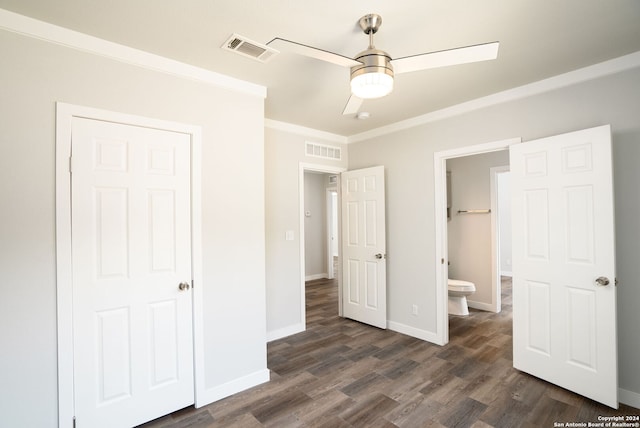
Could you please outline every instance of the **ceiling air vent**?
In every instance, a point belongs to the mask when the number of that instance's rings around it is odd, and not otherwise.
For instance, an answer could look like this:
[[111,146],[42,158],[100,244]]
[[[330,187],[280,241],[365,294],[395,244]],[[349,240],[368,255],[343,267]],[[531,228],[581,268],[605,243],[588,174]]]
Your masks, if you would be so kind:
[[265,63],[278,53],[278,51],[265,45],[260,44],[250,40],[243,36],[234,33],[221,47],[222,49],[234,52],[239,54],[256,60]]

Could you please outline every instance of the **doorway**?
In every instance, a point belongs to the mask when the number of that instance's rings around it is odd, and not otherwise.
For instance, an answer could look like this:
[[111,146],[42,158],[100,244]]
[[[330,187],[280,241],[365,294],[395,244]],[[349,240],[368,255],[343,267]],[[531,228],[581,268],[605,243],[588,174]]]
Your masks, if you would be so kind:
[[[333,254],[333,246],[328,244],[333,230],[336,230],[336,238],[339,243],[340,226],[339,205],[340,174],[347,169],[324,165],[300,163],[299,168],[299,202],[300,269],[300,292],[301,300],[300,304],[301,322],[306,330],[306,281],[309,280],[328,277],[330,268],[335,278],[333,255],[329,258],[329,253]],[[338,315],[342,317],[342,281],[340,275],[337,275],[338,293]],[[337,245],[338,253],[336,266],[339,270],[340,263],[340,245]],[[335,193],[335,198],[329,197],[329,193]],[[335,220],[333,214],[329,215],[329,211],[335,211]],[[308,269],[313,263],[314,271]],[[329,199],[333,206],[329,207]],[[306,203],[309,198],[311,205]]]
[[[435,190],[435,233],[437,254],[436,263],[436,298],[438,302],[436,320],[436,343],[443,345],[449,342],[448,292],[449,264],[448,214],[449,210],[452,218],[456,215],[468,217],[473,220],[477,216],[488,215],[483,212],[490,212],[490,206],[475,206],[475,201],[471,199],[472,206],[453,206],[447,210],[447,160],[503,151],[509,148],[511,144],[520,143],[520,139],[516,138],[440,152],[434,153]],[[452,262],[459,264],[461,275],[465,275],[465,265],[466,257],[462,256],[459,261],[455,260]],[[496,302],[500,297],[499,292],[496,296],[490,298]],[[493,293],[491,285],[487,285],[489,295]],[[480,214],[467,213],[463,211],[480,211]],[[491,266],[490,261],[485,267],[491,272]],[[453,181],[452,192],[455,192],[455,181]],[[486,307],[479,308],[490,310],[491,304]],[[472,280],[460,277],[455,279]],[[452,173],[451,179],[456,180]],[[493,281],[489,279],[489,284]]]
[[[57,103],[57,121],[56,152],[56,247],[57,261],[59,426],[68,427],[75,423],[96,426],[91,420],[93,414],[100,423],[115,426],[119,424],[132,425],[152,419],[197,401],[202,385],[197,379],[202,372],[201,354],[203,350],[200,306],[201,291],[190,286],[202,282],[200,230],[201,220],[198,208],[200,201],[200,128],[89,108]],[[117,303],[110,309],[96,309],[78,329],[78,310],[86,310],[76,304],[82,284],[96,278],[106,280],[111,286],[133,276],[135,266],[146,266],[161,275],[176,273],[181,279],[167,277],[167,291],[173,296],[153,297],[141,317],[133,316],[134,308]],[[134,174],[147,176],[148,180],[174,176],[176,164],[188,168],[179,174],[181,184],[175,190],[157,183],[145,198],[134,197],[136,192],[144,187],[136,183],[130,190],[124,181],[140,183],[145,180],[122,180],[115,186],[111,180],[78,194],[74,183],[84,185],[83,172],[112,174],[133,168],[131,159],[144,159]],[[130,406],[143,411],[127,409],[126,403],[139,392],[127,388],[135,387],[139,373],[151,376],[155,392],[180,384],[180,398],[175,399],[172,391],[161,399],[154,398],[144,406]],[[149,342],[129,337],[134,321],[146,319],[147,312],[151,315],[156,333]],[[152,246],[149,260],[134,264],[126,254],[139,257],[130,242],[138,232],[154,234],[151,240],[143,237],[138,241]],[[147,358],[132,360],[139,342],[151,343],[150,354],[157,356],[148,371]],[[102,401],[103,407],[124,404],[125,410],[112,408],[108,415],[116,425],[91,410],[93,404]],[[137,211],[138,198],[149,210],[146,222],[143,217],[132,217],[124,213]],[[77,211],[83,193],[85,201],[95,207],[83,218]],[[142,152],[138,150],[141,146],[117,135],[137,132],[137,141],[147,141]],[[187,218],[172,217],[166,206],[180,204]],[[74,357],[85,352],[90,347],[97,357],[83,360]],[[94,379],[101,385],[84,387],[76,383],[84,379]],[[179,349],[186,349],[190,367],[180,365],[178,360],[184,360]],[[145,295],[137,284],[124,295]],[[83,156],[75,145],[86,143],[92,147]],[[75,258],[93,255],[100,256],[85,264]],[[104,126],[96,133],[81,133],[88,123],[88,130],[95,130],[93,124]],[[94,268],[83,282],[78,268],[87,269]],[[149,225],[130,232],[128,227],[141,222]],[[86,341],[79,329],[98,338]],[[188,254],[186,261],[177,261],[178,252]],[[89,301],[102,303],[108,299],[90,297]],[[182,236],[175,239],[167,230],[174,230]],[[179,161],[171,161],[177,152],[182,154]],[[78,237],[85,237],[92,242],[77,242]],[[175,335],[161,334],[173,327]],[[108,300],[113,301],[116,296],[112,290]],[[81,179],[72,181],[72,172]],[[105,138],[111,130],[114,138]],[[182,343],[186,331],[189,340]],[[175,268],[185,265],[187,270]],[[84,417],[76,419],[80,412]]]

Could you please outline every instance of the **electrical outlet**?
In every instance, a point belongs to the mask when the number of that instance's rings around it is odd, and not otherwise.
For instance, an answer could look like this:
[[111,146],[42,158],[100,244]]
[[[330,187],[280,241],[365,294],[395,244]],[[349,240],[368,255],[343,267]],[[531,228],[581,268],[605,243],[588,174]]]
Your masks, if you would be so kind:
[[412,315],[418,315],[418,306],[414,304],[413,306],[412,304]]

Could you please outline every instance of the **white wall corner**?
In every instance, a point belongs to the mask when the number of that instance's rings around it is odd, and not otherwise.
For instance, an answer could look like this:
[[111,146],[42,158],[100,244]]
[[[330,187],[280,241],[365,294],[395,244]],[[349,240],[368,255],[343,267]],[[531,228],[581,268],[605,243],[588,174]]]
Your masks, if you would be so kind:
[[442,346],[445,344],[440,341],[439,337],[436,333],[420,329],[397,322],[387,320],[388,329],[397,332],[426,341],[432,343]]
[[276,130],[301,135],[306,137],[315,138],[337,143],[348,144],[348,138],[344,136],[302,126],[280,121],[269,119],[265,119],[265,127]]
[[620,403],[640,409],[640,393],[635,392],[626,390],[620,388],[618,389],[619,401]]
[[198,408],[230,396],[266,382],[270,381],[270,370],[264,369],[239,378],[215,387],[207,389],[197,396],[195,407]]
[[267,342],[270,342],[286,337],[305,331],[305,327],[306,327],[304,323],[295,324],[290,326],[275,330],[267,332]]

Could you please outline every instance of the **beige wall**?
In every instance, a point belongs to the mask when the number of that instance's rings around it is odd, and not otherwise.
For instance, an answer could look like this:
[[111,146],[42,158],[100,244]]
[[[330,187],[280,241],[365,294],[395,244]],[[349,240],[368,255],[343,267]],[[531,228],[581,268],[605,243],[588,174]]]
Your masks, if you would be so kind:
[[304,225],[305,269],[305,277],[309,279],[317,279],[319,275],[326,275],[327,271],[327,248],[326,183],[326,174],[307,172],[304,175],[304,208],[305,212]]
[[[265,131],[266,251],[267,317],[268,338],[271,340],[304,330],[304,320],[302,312],[303,287],[300,269],[301,248],[300,233],[300,164],[315,165],[326,168],[347,168],[347,150],[345,145],[315,135],[310,131],[305,136],[305,130],[283,130],[267,127]],[[305,141],[343,147],[341,161],[305,156]],[[294,231],[294,237],[292,241],[285,240],[286,231]]]
[[205,331],[205,385],[208,391],[214,391],[244,377],[266,370],[264,258],[264,101],[261,97],[242,94],[122,63],[5,31],[0,31],[0,51],[3,55],[0,70],[0,261],[0,337],[2,342],[0,356],[0,426],[57,427],[57,409],[55,199],[55,102],[61,102],[202,126],[202,225]]

